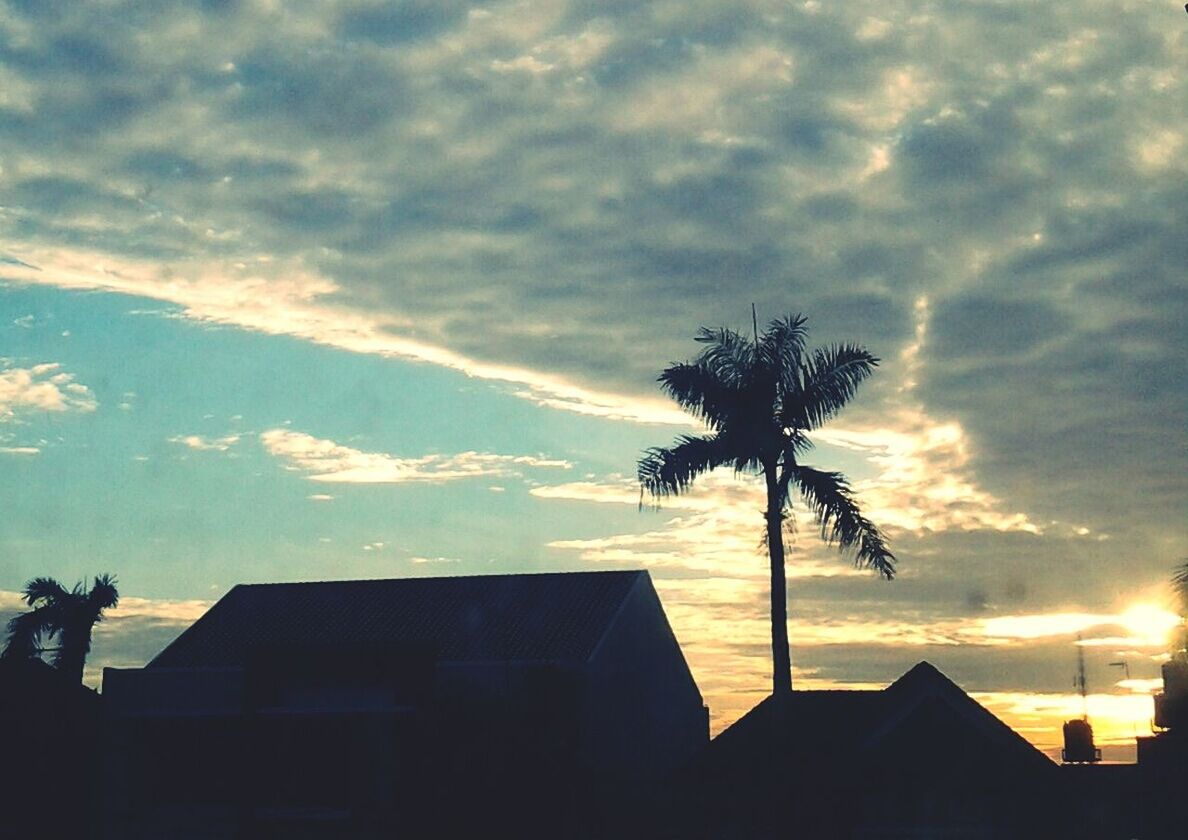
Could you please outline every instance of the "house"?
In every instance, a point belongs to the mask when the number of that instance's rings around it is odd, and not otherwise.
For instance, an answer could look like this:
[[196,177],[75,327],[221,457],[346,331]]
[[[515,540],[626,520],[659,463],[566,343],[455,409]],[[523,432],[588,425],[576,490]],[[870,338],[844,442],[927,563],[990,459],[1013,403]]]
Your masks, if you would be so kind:
[[708,714],[646,571],[239,585],[142,669],[106,669],[103,688],[109,760],[105,771],[108,834],[113,837],[287,837],[458,836],[605,836],[667,776],[708,742]]
[[783,705],[769,697],[718,736],[684,775],[665,836],[688,838],[1040,838],[1080,836],[1068,822],[1059,767],[929,664],[922,661],[885,689],[866,691],[795,691]]
[[6,836],[77,840],[93,836],[96,820],[94,780],[98,767],[100,702],[98,694],[38,658],[0,657],[0,742],[3,746],[4,769],[0,773],[0,814]]

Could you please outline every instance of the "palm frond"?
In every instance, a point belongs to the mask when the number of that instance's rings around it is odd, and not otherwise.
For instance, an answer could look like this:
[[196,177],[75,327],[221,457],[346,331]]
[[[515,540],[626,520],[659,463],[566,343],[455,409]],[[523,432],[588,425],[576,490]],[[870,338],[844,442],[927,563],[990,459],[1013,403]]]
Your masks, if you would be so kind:
[[1172,579],[1173,586],[1181,600],[1182,610],[1188,614],[1188,559],[1176,571]]
[[725,382],[710,368],[698,362],[673,364],[662,372],[658,379],[665,391],[683,408],[713,428],[720,428],[737,409],[741,391],[739,387]]
[[843,344],[815,350],[803,364],[799,390],[783,394],[779,413],[786,426],[813,430],[835,415],[855,394],[859,385],[872,374],[880,360],[862,348],[855,345]]
[[853,550],[855,566],[873,569],[886,579],[893,579],[895,572],[895,558],[887,546],[884,536],[872,522],[862,515],[847,481],[840,473],[823,471],[796,464],[792,469],[789,477],[796,485],[819,524],[821,536],[830,544],[836,543],[841,550]]
[[813,442],[802,429],[789,427],[783,430],[785,437],[784,449],[781,456],[783,464],[795,465],[801,455],[812,450],[814,446]]
[[71,593],[57,581],[48,577],[40,577],[29,580],[24,589],[24,599],[28,606],[35,607],[40,603],[48,604],[68,601]]
[[755,372],[756,348],[754,343],[737,332],[724,328],[712,329],[701,327],[695,340],[708,346],[696,358],[695,363],[703,366],[726,385],[737,388],[745,385],[751,381]]
[[50,611],[44,607],[19,614],[10,619],[7,625],[8,635],[6,646],[0,654],[0,658],[13,658],[20,659],[35,658],[41,653],[41,636],[48,630],[47,625],[50,621]]
[[104,574],[95,577],[93,586],[87,597],[87,605],[96,617],[96,620],[101,620],[101,614],[103,610],[113,608],[118,605],[119,597],[117,586],[118,581],[114,575]]
[[776,374],[783,390],[793,390],[798,386],[807,335],[806,317],[800,314],[789,315],[781,319],[773,320],[759,340],[758,354],[761,362]]
[[642,489],[649,493],[653,498],[660,498],[670,495],[678,495],[686,491],[697,477],[717,467],[732,463],[729,451],[720,437],[716,435],[700,437],[680,436],[674,446],[667,448],[656,447],[648,449],[638,463],[637,475]]

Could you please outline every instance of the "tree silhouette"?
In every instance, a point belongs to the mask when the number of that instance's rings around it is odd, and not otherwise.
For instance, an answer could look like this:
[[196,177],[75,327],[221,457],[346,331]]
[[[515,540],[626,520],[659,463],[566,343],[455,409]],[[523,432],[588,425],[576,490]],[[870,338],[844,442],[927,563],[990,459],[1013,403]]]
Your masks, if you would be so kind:
[[[54,654],[52,665],[81,683],[86,658],[90,650],[93,626],[102,619],[103,610],[115,607],[119,598],[114,575],[104,574],[94,578],[94,584],[88,592],[80,581],[70,591],[52,578],[44,577],[30,580],[24,590],[24,600],[31,609],[12,618],[8,624],[8,641],[0,658],[39,658],[44,651],[52,650]],[[56,649],[42,648],[42,637],[58,642]]]
[[1188,654],[1188,559],[1185,559],[1182,564],[1176,567],[1171,580],[1173,588],[1179,600],[1179,612],[1184,621],[1180,643],[1180,654]]
[[1180,600],[1181,612],[1188,615],[1188,558],[1182,564],[1176,568],[1172,578],[1172,584]]
[[766,487],[765,536],[770,561],[773,668],[773,696],[784,697],[792,693],[791,665],[787,631],[787,605],[783,524],[792,512],[793,489],[799,494],[819,525],[822,539],[852,553],[856,566],[873,569],[889,580],[895,575],[895,559],[879,529],[862,515],[844,475],[803,465],[799,460],[812,446],[807,434],[837,414],[880,361],[858,345],[844,344],[806,351],[805,316],[792,315],[772,322],[761,336],[755,327],[754,341],[732,330],[701,328],[695,340],[707,346],[692,362],[672,364],[657,379],[668,394],[709,428],[708,435],[679,437],[671,447],[647,449],[637,465],[640,484],[655,500],[687,491],[698,476],[723,466],[762,476]]

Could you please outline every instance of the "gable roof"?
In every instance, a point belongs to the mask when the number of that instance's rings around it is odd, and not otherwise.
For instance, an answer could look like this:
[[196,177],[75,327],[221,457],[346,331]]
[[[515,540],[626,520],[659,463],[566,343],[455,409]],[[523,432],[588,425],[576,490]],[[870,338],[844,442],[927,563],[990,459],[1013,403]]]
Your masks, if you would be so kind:
[[927,661],[921,661],[880,693],[885,697],[886,713],[882,722],[870,734],[868,743],[873,746],[925,700],[934,699],[941,701],[984,737],[1017,756],[1019,760],[1045,767],[1055,766],[1051,759],[970,696]]
[[977,702],[928,662],[919,663],[883,690],[847,690],[793,691],[783,712],[782,726],[777,724],[775,703],[770,695],[713,740],[703,759],[719,773],[756,764],[757,759],[779,763],[812,761],[816,767],[834,762],[851,762],[854,756],[872,751],[924,703],[935,700],[942,703],[980,735],[1023,764],[1040,769],[1056,767],[1050,759]]
[[237,585],[148,664],[148,668],[244,666],[259,651],[293,647],[340,648],[421,647],[445,661],[586,661],[605,634],[634,585],[649,578],[644,571],[616,571]]

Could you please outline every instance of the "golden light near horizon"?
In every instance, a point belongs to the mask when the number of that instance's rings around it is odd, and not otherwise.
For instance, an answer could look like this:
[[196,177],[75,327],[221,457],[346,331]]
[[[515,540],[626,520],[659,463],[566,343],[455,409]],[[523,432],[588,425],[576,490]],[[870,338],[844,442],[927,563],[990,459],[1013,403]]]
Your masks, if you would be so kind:
[[1146,638],[1158,643],[1167,644],[1171,641],[1170,637],[1173,629],[1183,624],[1183,619],[1180,615],[1158,606],[1147,603],[1140,603],[1129,608],[1121,616],[1124,625],[1134,636]]
[[1052,694],[1017,692],[976,692],[970,695],[1042,750],[1056,756],[1061,745],[1061,726],[1065,721],[1087,716],[1093,727],[1096,741],[1100,745],[1131,746],[1136,738],[1151,735],[1154,712],[1152,697],[1147,693],[1113,694],[1093,693],[1084,698],[1077,694]]
[[978,629],[979,634],[996,641],[1031,640],[1082,633],[1092,630],[1122,630],[1125,635],[1115,633],[1082,639],[1077,643],[1086,646],[1122,645],[1145,648],[1165,648],[1171,641],[1172,630],[1184,622],[1180,616],[1162,607],[1148,603],[1138,603],[1116,614],[1075,612],[1065,612],[1044,614],[999,616],[983,620]]

